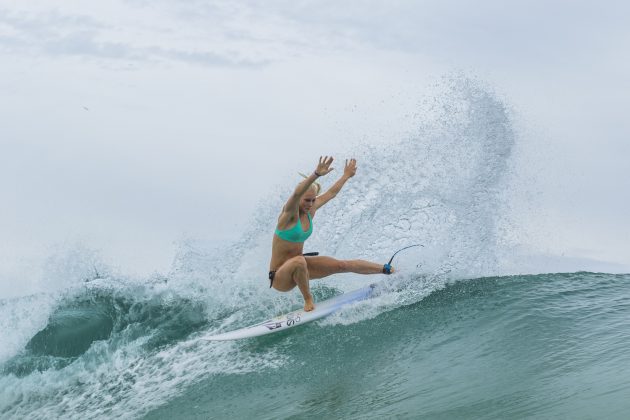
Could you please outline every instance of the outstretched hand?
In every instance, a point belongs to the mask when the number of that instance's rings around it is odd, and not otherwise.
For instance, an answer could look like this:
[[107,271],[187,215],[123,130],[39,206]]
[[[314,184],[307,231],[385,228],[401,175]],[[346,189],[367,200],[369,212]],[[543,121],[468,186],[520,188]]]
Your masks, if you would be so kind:
[[327,157],[329,156],[321,157],[320,155],[319,162],[315,171],[317,175],[322,176],[327,174],[333,170],[330,166],[331,165],[333,161],[333,157]]
[[349,178],[353,177],[356,173],[356,168],[357,170],[356,163],[356,159],[353,158],[345,161],[344,174],[344,176],[345,176]]

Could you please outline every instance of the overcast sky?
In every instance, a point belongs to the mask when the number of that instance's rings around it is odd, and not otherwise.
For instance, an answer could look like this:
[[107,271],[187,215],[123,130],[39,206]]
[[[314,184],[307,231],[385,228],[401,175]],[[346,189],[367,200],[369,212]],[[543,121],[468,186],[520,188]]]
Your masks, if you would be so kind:
[[167,270],[171,262],[174,242],[186,235],[217,243],[235,237],[263,198],[298,170],[308,171],[319,154],[346,152],[344,144],[384,142],[413,131],[413,120],[408,118],[431,84],[454,71],[462,71],[485,81],[510,103],[517,114],[522,152],[530,157],[540,185],[535,186],[543,220],[529,220],[532,229],[551,232],[543,243],[529,244],[552,252],[630,264],[629,123],[626,116],[630,105],[630,8],[626,2],[532,1],[295,1],[113,0],[106,2],[0,0],[0,189],[3,199],[0,214],[2,280],[14,278],[31,256],[46,253],[50,244],[81,241],[104,252],[114,263],[138,273]]

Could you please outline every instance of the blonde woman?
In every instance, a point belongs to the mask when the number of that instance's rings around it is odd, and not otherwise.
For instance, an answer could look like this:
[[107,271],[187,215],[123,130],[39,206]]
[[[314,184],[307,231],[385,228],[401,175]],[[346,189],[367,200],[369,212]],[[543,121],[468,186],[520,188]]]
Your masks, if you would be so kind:
[[338,273],[351,272],[361,274],[391,274],[394,270],[389,263],[384,265],[362,260],[339,260],[326,256],[320,256],[316,253],[303,254],[304,243],[313,232],[313,219],[317,211],[338,194],[346,182],[356,174],[356,159],[346,160],[343,176],[327,191],[319,196],[320,187],[316,179],[326,175],[332,171],[333,157],[320,157],[316,170],[300,182],[293,193],[284,206],[278,220],[272,244],[272,252],[269,275],[270,287],[282,292],[290,291],[297,285],[304,298],[304,311],[312,311],[315,307],[309,285],[309,280],[321,278]]

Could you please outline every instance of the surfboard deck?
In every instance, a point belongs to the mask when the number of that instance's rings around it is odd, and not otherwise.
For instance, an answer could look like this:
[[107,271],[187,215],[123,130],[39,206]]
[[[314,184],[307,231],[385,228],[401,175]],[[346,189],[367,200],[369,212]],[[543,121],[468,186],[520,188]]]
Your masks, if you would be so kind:
[[376,282],[362,288],[339,295],[321,302],[316,303],[316,308],[312,311],[307,312],[302,309],[290,312],[247,327],[219,334],[200,338],[209,341],[219,341],[234,340],[260,336],[281,331],[311,322],[329,315],[347,305],[351,303],[367,299],[371,297],[376,286]]

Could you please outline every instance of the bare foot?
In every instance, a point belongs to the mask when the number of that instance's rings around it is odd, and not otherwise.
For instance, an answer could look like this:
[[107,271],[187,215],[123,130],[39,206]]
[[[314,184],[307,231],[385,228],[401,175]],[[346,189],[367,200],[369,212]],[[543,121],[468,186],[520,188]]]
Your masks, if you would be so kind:
[[308,298],[310,299],[305,299],[304,310],[307,312],[311,311],[315,309],[315,306],[312,298]]

